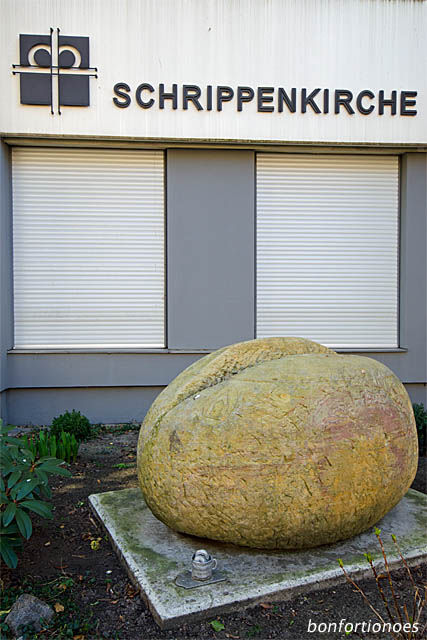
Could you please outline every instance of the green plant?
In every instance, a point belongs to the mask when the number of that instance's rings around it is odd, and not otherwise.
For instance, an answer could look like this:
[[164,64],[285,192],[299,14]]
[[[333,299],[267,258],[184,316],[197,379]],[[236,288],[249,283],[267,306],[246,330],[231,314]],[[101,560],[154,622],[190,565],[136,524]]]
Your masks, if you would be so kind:
[[74,435],[77,440],[80,441],[88,439],[91,435],[91,425],[87,417],[82,415],[79,411],[73,410],[70,412],[66,411],[66,412],[53,419],[50,430],[51,434],[57,436],[63,431]]
[[258,624],[254,624],[256,625],[251,626],[247,632],[247,637],[253,637],[259,634],[261,631],[262,630],[260,625]]
[[210,623],[215,632],[218,632],[225,629],[225,628],[224,624],[217,620],[212,620]]
[[[413,588],[412,602],[408,605],[399,601],[400,597],[396,593],[383,541],[381,537],[381,530],[375,527],[374,531],[380,547],[384,563],[384,572],[379,573],[370,553],[365,553],[364,555],[371,568],[386,614],[381,614],[373,605],[363,590],[348,574],[341,559],[338,562],[347,580],[362,597],[381,624],[383,632],[387,631],[394,640],[411,640],[416,637],[423,637],[427,626],[420,628],[421,615],[427,600],[427,585],[417,585],[407,562],[403,556],[395,534],[390,535],[393,541]],[[388,617],[389,623],[384,619]],[[387,591],[385,585],[389,586]]]
[[24,447],[34,453],[36,458],[47,456],[56,457],[69,463],[77,461],[76,460],[80,443],[73,434],[61,431],[58,436],[53,435],[47,431],[40,431],[39,433],[31,435],[25,435],[23,438]]
[[423,404],[419,404],[415,403],[413,407],[417,430],[419,446],[419,454],[424,456],[427,452],[427,411]]
[[135,467],[135,464],[133,463],[118,463],[114,465],[113,464],[113,468],[116,468],[120,470],[127,469]]
[[32,522],[29,513],[35,513],[44,518],[52,518],[51,505],[40,498],[51,498],[51,492],[48,482],[48,476],[52,474],[70,477],[70,472],[60,466],[64,462],[56,457],[44,456],[37,459],[34,452],[25,447],[22,439],[12,437],[8,435],[12,426],[4,426],[0,419],[0,553],[5,563],[11,568],[15,568],[18,562],[17,549],[21,548],[24,540],[28,540],[32,533]]

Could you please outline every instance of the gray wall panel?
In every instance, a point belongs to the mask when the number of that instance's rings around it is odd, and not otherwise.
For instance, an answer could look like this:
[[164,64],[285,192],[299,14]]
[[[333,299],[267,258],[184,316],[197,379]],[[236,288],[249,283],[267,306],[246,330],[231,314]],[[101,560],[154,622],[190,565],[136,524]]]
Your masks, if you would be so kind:
[[149,407],[162,388],[158,387],[133,388],[123,387],[121,388],[57,389],[40,389],[12,390],[8,391],[9,413],[9,423],[17,425],[47,425],[51,423],[52,419],[67,410],[77,409],[87,416],[92,423],[120,423],[134,421],[142,421]]
[[254,153],[249,151],[195,150],[168,150],[167,155],[167,234],[168,256],[168,348],[215,348],[254,337]]
[[400,298],[400,346],[408,349],[408,354],[401,359],[399,376],[407,382],[427,382],[427,287],[426,283],[427,265],[426,249],[427,229],[427,154],[410,153],[403,156],[402,163],[401,207],[401,250],[400,275],[401,279]]
[[7,397],[8,391],[4,391],[0,392],[0,419],[1,419],[6,423],[8,422],[7,407]]
[[419,403],[424,404],[427,410],[427,385],[423,384],[406,384],[405,387],[408,393],[410,398],[413,403]]
[[11,388],[52,387],[92,387],[161,386],[166,385],[184,369],[198,359],[202,355],[188,354],[136,353],[132,354],[82,353],[71,354],[55,353],[48,354],[10,353],[8,357],[9,381]]

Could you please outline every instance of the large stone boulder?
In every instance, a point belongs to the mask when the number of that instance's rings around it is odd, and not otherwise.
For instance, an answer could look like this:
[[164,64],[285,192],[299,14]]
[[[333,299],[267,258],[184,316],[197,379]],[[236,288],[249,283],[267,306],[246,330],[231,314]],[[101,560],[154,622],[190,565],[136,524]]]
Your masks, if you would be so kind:
[[219,350],[203,358],[182,372],[155,400],[141,428],[138,446],[138,475],[144,498],[155,516],[175,530],[193,535],[259,548],[292,549],[311,547],[342,540],[365,530],[386,514],[405,494],[415,476],[417,464],[417,436],[411,404],[403,385],[388,368],[372,359],[354,355],[339,355],[321,345],[300,338],[269,338],[240,343]]

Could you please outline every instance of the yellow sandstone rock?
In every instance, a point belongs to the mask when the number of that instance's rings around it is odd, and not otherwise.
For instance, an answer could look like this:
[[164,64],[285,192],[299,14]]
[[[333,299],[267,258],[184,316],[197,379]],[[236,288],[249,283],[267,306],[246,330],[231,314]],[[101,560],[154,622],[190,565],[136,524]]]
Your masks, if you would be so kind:
[[387,513],[405,494],[415,475],[417,463],[417,436],[411,404],[403,385],[387,367],[369,358],[352,355],[339,355],[323,346],[301,338],[268,338],[239,343],[219,350],[203,358],[182,372],[155,400],[141,428],[138,446],[138,477],[146,502],[156,517],[175,530],[193,535],[259,548],[290,549],[312,547],[345,539],[367,529]]

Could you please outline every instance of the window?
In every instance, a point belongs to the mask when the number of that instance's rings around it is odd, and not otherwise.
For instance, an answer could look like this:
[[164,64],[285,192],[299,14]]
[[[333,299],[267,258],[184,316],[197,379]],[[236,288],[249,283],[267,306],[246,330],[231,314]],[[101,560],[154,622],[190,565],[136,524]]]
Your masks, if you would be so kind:
[[385,348],[398,346],[398,179],[399,169],[398,158],[394,156],[355,155],[259,154],[257,158],[257,336],[291,335],[305,337],[332,347],[343,348]]
[[13,216],[15,348],[83,348],[123,347],[155,348],[164,346],[164,165],[162,152],[150,151],[16,147],[13,151]]

